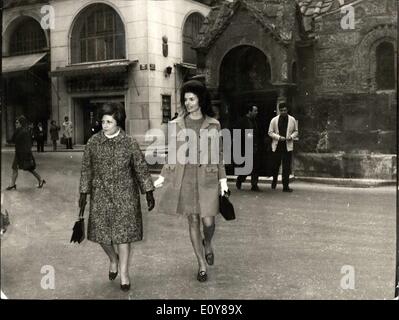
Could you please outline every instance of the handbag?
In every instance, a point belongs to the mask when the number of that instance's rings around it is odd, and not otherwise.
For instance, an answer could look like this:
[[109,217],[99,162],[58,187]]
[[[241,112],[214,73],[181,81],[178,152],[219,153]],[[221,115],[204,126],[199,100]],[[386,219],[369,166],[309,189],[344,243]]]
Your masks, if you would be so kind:
[[22,169],[27,171],[34,170],[36,167],[36,163],[34,158],[32,154],[28,154],[30,155],[26,155],[23,159],[22,165]]
[[66,137],[64,136],[62,136],[60,140],[61,145],[62,144],[66,144]]
[[219,195],[219,210],[221,214],[227,221],[234,220],[235,220],[235,212],[234,207],[230,201],[229,199],[230,193],[229,191],[227,194],[226,192],[223,196]]
[[85,238],[85,232],[84,213],[84,208],[81,208],[80,211],[79,216],[79,220],[75,222],[73,229],[73,231],[70,242],[77,242],[80,244]]

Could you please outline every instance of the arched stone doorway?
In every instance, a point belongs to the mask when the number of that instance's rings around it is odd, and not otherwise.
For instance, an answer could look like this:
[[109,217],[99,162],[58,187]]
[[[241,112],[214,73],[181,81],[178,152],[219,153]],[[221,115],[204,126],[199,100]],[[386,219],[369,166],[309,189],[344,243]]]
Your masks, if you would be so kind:
[[[223,59],[220,68],[219,94],[221,102],[221,120],[222,126],[232,130],[239,128],[238,121],[247,114],[247,108],[254,105],[258,107],[258,114],[257,121],[262,141],[261,155],[262,161],[261,175],[266,176],[271,176],[271,155],[270,142],[268,138],[268,130],[271,119],[276,115],[276,106],[278,93],[271,83],[271,68],[268,57],[260,50],[252,46],[247,45],[243,45],[234,48],[227,53]],[[233,166],[229,166],[227,172],[232,173]]]

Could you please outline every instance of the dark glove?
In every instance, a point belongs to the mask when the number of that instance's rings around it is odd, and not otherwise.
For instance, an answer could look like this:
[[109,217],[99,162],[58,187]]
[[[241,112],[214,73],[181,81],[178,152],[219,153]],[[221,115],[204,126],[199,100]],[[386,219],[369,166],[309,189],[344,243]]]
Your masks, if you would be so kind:
[[84,209],[86,205],[87,201],[87,194],[85,193],[80,193],[79,204],[79,208]]
[[146,198],[148,207],[148,211],[151,211],[155,206],[155,201],[153,195],[153,191],[150,191],[146,192]]

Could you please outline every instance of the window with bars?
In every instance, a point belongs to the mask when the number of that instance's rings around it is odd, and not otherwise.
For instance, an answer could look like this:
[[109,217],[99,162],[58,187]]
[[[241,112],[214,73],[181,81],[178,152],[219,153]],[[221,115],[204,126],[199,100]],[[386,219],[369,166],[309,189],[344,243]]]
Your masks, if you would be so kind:
[[187,19],[184,25],[183,32],[183,62],[192,64],[197,65],[197,60],[196,51],[192,47],[199,34],[200,29],[202,25],[204,18],[201,14],[197,13],[192,13]]
[[376,77],[377,89],[384,90],[395,89],[395,60],[394,45],[389,42],[384,42],[377,46],[376,53]]
[[23,21],[17,26],[10,39],[10,55],[14,56],[17,55],[23,55],[35,53],[40,52],[47,49],[47,43],[45,35],[43,30],[38,22],[33,19],[28,19]]
[[126,59],[125,40],[125,33],[123,23],[121,19],[115,10],[107,5],[103,4],[95,4],[85,9],[80,15],[73,29],[71,42],[72,54],[72,63],[77,63],[101,61],[119,59]]
[[171,119],[171,96],[169,95],[162,95],[162,123],[168,123]]

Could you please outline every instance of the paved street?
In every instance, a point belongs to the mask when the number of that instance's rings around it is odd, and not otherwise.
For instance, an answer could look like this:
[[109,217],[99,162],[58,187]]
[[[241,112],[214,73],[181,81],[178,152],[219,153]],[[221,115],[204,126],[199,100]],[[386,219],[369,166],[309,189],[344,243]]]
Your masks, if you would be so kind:
[[[196,279],[197,266],[189,238],[186,219],[149,212],[143,207],[145,240],[134,245],[131,266],[132,290],[124,294],[119,288],[119,277],[113,282],[108,281],[108,261],[98,244],[86,241],[79,245],[69,243],[73,224],[78,214],[77,205],[81,152],[48,152],[40,154],[34,153],[37,161],[37,170],[47,182],[43,189],[37,189],[35,179],[29,173],[20,172],[16,191],[5,192],[4,205],[10,213],[11,226],[2,240],[1,249],[1,284],[3,292],[10,298],[29,299],[392,299],[394,295],[396,230],[396,218],[395,187],[361,188],[349,188],[293,182],[294,193],[290,194],[270,190],[270,185],[260,185],[262,192],[251,192],[249,184],[244,184],[241,192],[231,183],[232,200],[236,208],[237,220],[229,222],[218,216],[214,241],[215,265],[209,268],[209,281],[201,284]],[[13,152],[2,152],[2,191],[9,183]],[[354,289],[341,289],[342,266],[352,266],[354,270]],[[43,289],[41,283],[46,271],[43,266],[53,267],[55,271],[55,289]]]

